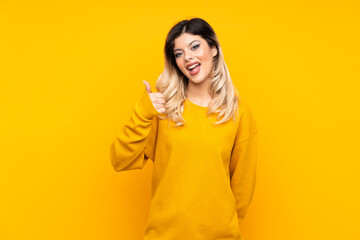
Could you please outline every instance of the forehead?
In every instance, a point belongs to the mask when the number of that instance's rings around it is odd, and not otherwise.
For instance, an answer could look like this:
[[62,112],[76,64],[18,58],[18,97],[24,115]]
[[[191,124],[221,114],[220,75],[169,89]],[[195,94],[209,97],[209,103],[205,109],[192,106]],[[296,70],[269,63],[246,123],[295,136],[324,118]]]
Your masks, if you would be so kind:
[[174,41],[174,49],[179,47],[182,48],[188,46],[192,41],[197,40],[201,42],[203,39],[202,37],[198,35],[194,35],[189,33],[182,33],[181,35],[177,37]]

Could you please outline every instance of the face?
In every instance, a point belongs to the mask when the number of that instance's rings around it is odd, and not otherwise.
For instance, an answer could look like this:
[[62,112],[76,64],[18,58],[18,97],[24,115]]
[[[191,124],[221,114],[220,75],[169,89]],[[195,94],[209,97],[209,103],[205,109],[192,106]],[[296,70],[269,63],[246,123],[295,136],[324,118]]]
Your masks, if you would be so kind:
[[[216,47],[210,48],[208,44],[205,39],[200,36],[187,33],[183,33],[174,40],[174,55],[177,65],[181,71],[191,82],[196,83],[201,83],[208,80],[212,78],[213,70],[213,58],[217,53]],[[189,67],[195,63],[201,64],[190,70]]]

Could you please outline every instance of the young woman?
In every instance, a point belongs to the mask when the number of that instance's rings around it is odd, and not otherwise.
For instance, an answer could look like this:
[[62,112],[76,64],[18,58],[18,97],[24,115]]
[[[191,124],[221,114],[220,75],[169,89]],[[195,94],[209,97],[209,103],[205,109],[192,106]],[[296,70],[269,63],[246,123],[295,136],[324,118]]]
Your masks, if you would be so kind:
[[130,119],[124,126],[111,145],[111,163],[116,172],[143,168],[148,159],[153,160],[152,198],[149,217],[144,236],[144,240],[216,240],[225,239],[239,240],[243,239],[238,226],[244,218],[253,196],[256,178],[257,140],[257,126],[248,105],[241,101],[238,93],[229,75],[218,39],[212,28],[205,20],[197,18],[178,22],[168,33],[165,44],[165,68],[156,83],[157,92],[151,92],[149,83],[144,81],[146,87],[140,100],[136,103]]

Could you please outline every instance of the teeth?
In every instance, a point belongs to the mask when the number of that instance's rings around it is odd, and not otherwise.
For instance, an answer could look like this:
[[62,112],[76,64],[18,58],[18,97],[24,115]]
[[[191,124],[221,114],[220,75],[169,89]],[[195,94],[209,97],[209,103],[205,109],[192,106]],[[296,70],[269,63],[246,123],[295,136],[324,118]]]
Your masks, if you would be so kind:
[[193,65],[188,68],[189,69],[191,70],[192,69],[196,66],[200,64],[198,63],[197,63]]

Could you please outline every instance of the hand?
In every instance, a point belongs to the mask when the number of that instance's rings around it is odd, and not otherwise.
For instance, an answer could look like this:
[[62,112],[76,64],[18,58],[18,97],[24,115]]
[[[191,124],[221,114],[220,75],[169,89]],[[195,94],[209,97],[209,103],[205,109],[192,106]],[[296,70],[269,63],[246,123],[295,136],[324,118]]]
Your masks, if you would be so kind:
[[153,105],[157,111],[161,113],[165,112],[165,100],[163,94],[158,92],[152,93],[151,91],[151,87],[149,83],[147,81],[143,80],[143,82],[145,85],[145,86],[147,93],[148,93]]

